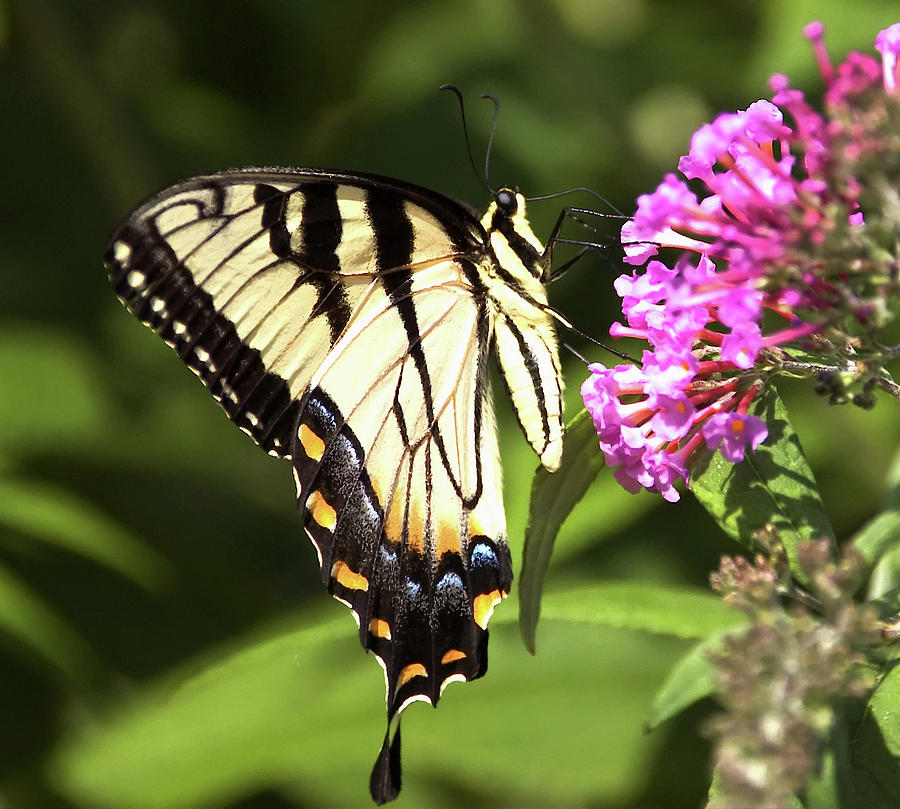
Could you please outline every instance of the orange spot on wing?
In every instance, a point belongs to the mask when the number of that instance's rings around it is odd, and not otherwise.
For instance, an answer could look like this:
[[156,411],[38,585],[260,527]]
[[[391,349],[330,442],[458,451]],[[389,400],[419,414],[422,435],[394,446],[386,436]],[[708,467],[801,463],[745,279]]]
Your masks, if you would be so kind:
[[354,571],[343,561],[336,561],[332,568],[332,576],[336,581],[347,589],[367,591],[369,584],[368,579],[361,574]]
[[403,531],[405,504],[405,481],[400,480],[393,493],[391,499],[385,518],[384,530],[387,537],[392,543],[397,544],[401,543],[403,536]]
[[305,424],[301,424],[298,434],[299,440],[304,450],[309,458],[315,461],[319,461],[323,456],[325,448],[325,444],[321,437]]
[[494,590],[488,593],[476,596],[473,602],[473,613],[475,622],[483,629],[486,629],[488,622],[497,603],[499,603],[503,596],[499,590]]
[[425,544],[425,539],[424,522],[421,513],[410,512],[408,519],[407,526],[407,548],[420,554],[424,554]]
[[325,499],[321,492],[317,490],[310,495],[307,506],[314,521],[322,527],[332,532],[337,522],[337,515],[335,510]]
[[414,677],[428,677],[427,671],[424,665],[420,663],[414,663],[406,666],[402,669],[398,677],[397,688],[401,687]]
[[450,649],[441,657],[441,664],[444,665],[463,659],[467,656],[463,651],[456,649]]
[[435,550],[435,555],[439,558],[445,553],[451,552],[457,554],[461,552],[461,539],[460,532],[457,526],[446,523],[442,523],[437,526]]
[[391,638],[391,632],[389,623],[382,619],[376,618],[372,618],[369,623],[369,632],[375,637],[390,640]]

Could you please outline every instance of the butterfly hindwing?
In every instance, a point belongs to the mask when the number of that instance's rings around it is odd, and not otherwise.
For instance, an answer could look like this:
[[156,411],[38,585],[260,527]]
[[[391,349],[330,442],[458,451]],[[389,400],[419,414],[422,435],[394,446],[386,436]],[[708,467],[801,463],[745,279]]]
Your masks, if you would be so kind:
[[[322,373],[315,377],[316,386],[302,402],[294,461],[304,523],[320,554],[323,576],[330,590],[352,608],[359,621],[362,644],[374,652],[386,668],[391,714],[414,697],[436,702],[448,677],[471,679],[482,672],[482,639],[490,606],[509,590],[511,576],[502,510],[493,508],[500,498],[495,430],[485,371],[487,356],[485,303],[471,293],[457,259],[449,259],[418,270],[398,286],[375,284],[352,318]],[[406,338],[399,298],[416,302],[415,310],[406,316],[414,338]],[[373,374],[359,373],[371,363],[372,345],[378,345],[378,368]]]
[[479,678],[487,667],[487,624],[495,605],[509,592],[512,577],[502,500],[499,458],[487,358],[494,348],[525,435],[550,470],[557,466],[562,436],[560,363],[543,285],[549,257],[526,225],[522,196],[503,190],[480,222],[465,207],[437,193],[386,178],[318,170],[247,169],[187,180],[148,200],[111,236],[106,261],[117,292],[131,312],[158,332],[200,377],[233,420],[270,454],[292,459],[301,519],[318,555],[325,587],[354,612],[362,646],[375,654],[385,670],[389,729],[370,784],[375,801],[389,800],[399,789],[399,725],[390,744],[392,721],[413,700],[437,701],[448,682]]

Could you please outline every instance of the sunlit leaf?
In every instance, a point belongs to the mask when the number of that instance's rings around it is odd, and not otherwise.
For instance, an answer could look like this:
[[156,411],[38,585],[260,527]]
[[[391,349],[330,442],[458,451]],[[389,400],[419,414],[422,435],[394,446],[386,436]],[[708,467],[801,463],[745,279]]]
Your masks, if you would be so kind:
[[670,635],[681,638],[704,638],[721,630],[742,624],[740,613],[726,606],[719,598],[707,592],[640,581],[618,581],[593,583],[547,594],[543,601],[542,615],[549,619],[618,627]]
[[[384,729],[383,682],[372,659],[360,653],[345,613],[324,621],[296,615],[308,628],[267,638],[248,638],[246,646],[208,664],[177,686],[174,675],[92,726],[70,734],[51,766],[55,787],[72,801],[98,809],[164,809],[227,804],[257,789],[268,788],[302,795],[307,806],[368,806],[367,781]],[[624,803],[633,802],[644,782],[635,757],[646,759],[664,741],[662,736],[646,737],[637,718],[684,644],[676,639],[548,620],[552,629],[542,648],[548,653],[532,658],[522,648],[511,625],[492,627],[491,671],[482,681],[449,687],[436,712],[415,704],[404,716],[404,792],[400,799],[410,806],[430,805],[447,790],[448,779],[477,791],[488,777],[511,805],[572,805],[590,795],[619,795]],[[606,764],[601,768],[585,767],[580,752],[587,747]],[[484,717],[492,716],[498,730],[485,731]],[[521,766],[534,756],[543,763],[539,768]],[[548,689],[548,681],[565,686]]]
[[539,616],[543,580],[557,534],[568,514],[583,496],[603,465],[603,457],[597,448],[597,435],[591,418],[586,410],[582,410],[567,426],[562,462],[559,469],[551,474],[541,467],[535,474],[532,485],[528,524],[526,530],[522,567],[519,577],[520,628],[525,647],[534,653],[535,633]]
[[853,546],[862,556],[867,563],[874,564],[887,552],[900,546],[900,510],[883,511],[867,523],[856,533],[852,539]]
[[[896,759],[900,761],[900,713],[897,708],[900,704],[900,667],[895,666],[884,676],[871,698],[869,704],[869,712],[879,728],[887,749]],[[898,787],[900,789],[900,781],[897,781]]]
[[887,495],[885,499],[885,509],[900,510],[900,449],[895,454],[886,475],[887,487]]
[[900,586],[900,510],[888,510],[880,513],[860,529],[852,539],[852,544],[872,569],[869,579],[867,595],[869,599],[883,599]]
[[646,720],[647,728],[653,729],[701,699],[713,694],[715,686],[713,676],[714,668],[709,655],[720,649],[724,635],[730,630],[725,630],[714,634],[692,647],[670,670],[664,683],[656,693]]
[[855,725],[849,739],[849,776],[851,780],[847,793],[849,809],[895,809],[900,791],[900,682],[900,668],[895,665],[883,678],[871,697],[861,722]]
[[781,400],[772,389],[755,402],[751,412],[763,418],[768,428],[768,439],[753,452],[748,452],[743,462],[736,464],[729,463],[717,452],[703,454],[691,471],[690,490],[725,532],[749,549],[758,550],[753,539],[754,533],[772,525],[785,545],[793,572],[803,579],[796,560],[796,546],[802,539],[825,538],[834,539],[834,533],[817,489],[814,477]]
[[598,583],[546,594],[542,610],[543,621],[565,621],[620,627],[686,638],[704,639],[678,662],[667,675],[666,681],[656,694],[647,721],[648,727],[653,728],[712,691],[708,653],[719,646],[723,633],[746,623],[741,613],[724,605],[721,600],[706,592],[636,581]]

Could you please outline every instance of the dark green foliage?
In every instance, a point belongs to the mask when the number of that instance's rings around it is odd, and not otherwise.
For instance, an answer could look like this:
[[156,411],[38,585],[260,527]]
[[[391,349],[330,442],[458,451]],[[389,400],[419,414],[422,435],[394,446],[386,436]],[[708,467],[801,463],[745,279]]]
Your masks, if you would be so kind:
[[[4,160],[0,232],[0,705],[0,804],[18,809],[266,808],[368,805],[367,777],[383,733],[383,687],[380,669],[359,651],[352,620],[323,592],[313,552],[296,519],[289,466],[266,457],[232,426],[176,356],[121,308],[107,284],[101,261],[108,232],[142,197],[187,175],[241,165],[317,165],[386,173],[483,205],[487,197],[468,169],[456,107],[436,86],[450,80],[465,90],[474,151],[486,144],[491,109],[477,94],[492,91],[503,102],[491,166],[491,183],[516,183],[527,195],[591,185],[626,213],[686,149],[691,130],[720,108],[741,108],[764,94],[767,74],[784,69],[805,86],[816,73],[798,32],[807,19],[785,4],[617,3],[302,3],[274,0],[257,4],[12,1],[0,4],[0,143]],[[535,658],[522,649],[513,603],[499,606],[492,622],[489,673],[477,683],[450,687],[436,712],[414,705],[404,719],[404,790],[397,806],[695,807],[707,792],[706,742],[697,731],[708,702],[675,720],[663,721],[705,692],[687,668],[698,665],[695,645],[741,621],[702,589],[719,555],[738,549],[689,497],[676,506],[622,493],[603,469],[560,532],[548,566],[547,546],[530,548],[525,573],[520,562],[534,458],[500,403],[507,508],[516,573],[525,584],[523,632],[533,638],[540,592],[545,590]],[[850,536],[879,510],[900,424],[887,406],[866,414],[805,399],[799,411],[785,395],[837,536]],[[616,313],[610,282],[619,271],[616,254],[583,259],[550,293],[553,304],[601,340]],[[866,48],[888,12],[876,0],[855,6],[851,21],[837,0],[817,9],[833,25],[833,49]],[[845,758],[897,752],[897,738],[884,731],[895,677],[884,680]],[[873,562],[896,526],[881,516],[861,536],[860,551]],[[536,233],[547,234],[562,203],[553,200],[529,207]],[[584,369],[573,360],[566,371],[572,414]]]

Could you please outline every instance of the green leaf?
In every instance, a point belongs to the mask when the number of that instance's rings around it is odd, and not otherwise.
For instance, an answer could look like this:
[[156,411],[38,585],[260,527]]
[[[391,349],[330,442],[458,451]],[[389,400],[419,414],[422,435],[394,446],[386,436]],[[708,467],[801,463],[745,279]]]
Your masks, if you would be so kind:
[[665,681],[655,695],[646,719],[646,727],[650,731],[696,702],[714,693],[715,687],[713,674],[715,669],[710,660],[710,655],[720,649],[724,636],[732,629],[718,632],[693,646],[670,670]]
[[[900,696],[900,667],[895,663],[894,667],[885,675],[872,695],[869,702],[869,712],[879,729],[886,748],[894,758],[896,762],[900,756]],[[895,794],[900,795],[900,781],[897,781],[898,790]]]
[[95,670],[97,662],[89,646],[45,601],[17,579],[10,571],[0,565],[0,630],[16,639],[54,669],[74,681],[84,681],[89,673]]
[[797,563],[796,548],[800,540],[825,537],[834,541],[834,533],[817,488],[814,477],[781,400],[771,388],[755,401],[752,411],[766,422],[769,432],[767,440],[753,452],[748,452],[743,462],[736,464],[729,463],[717,452],[699,454],[691,472],[690,490],[726,533],[751,550],[759,550],[753,540],[753,533],[773,525],[785,546],[792,570],[800,580],[804,578]]
[[[53,778],[76,803],[106,807],[183,807],[225,803],[228,796],[242,793],[286,770],[290,761],[303,762],[313,752],[306,735],[315,736],[324,749],[336,750],[336,736],[355,710],[364,710],[364,700],[374,696],[374,689],[367,686],[362,670],[349,659],[350,643],[341,645],[344,666],[326,667],[320,653],[330,630],[340,635],[338,617],[303,631],[283,635],[270,640],[252,639],[246,648],[207,667],[177,688],[170,682],[160,683],[99,724],[70,739],[53,762]],[[342,708],[327,718],[328,711],[336,708],[334,700],[317,698],[332,689],[347,695]],[[334,772],[341,777],[346,776],[339,763]]]
[[884,510],[866,524],[853,538],[853,544],[869,565],[874,565],[869,582],[867,597],[872,600],[881,598],[900,587],[900,452],[896,452],[886,475],[887,488]]
[[106,515],[67,491],[48,485],[0,478],[0,525],[67,551],[78,554],[115,571],[150,591],[159,591],[172,574],[164,559],[136,539]]
[[580,500],[604,464],[603,457],[597,447],[597,436],[590,414],[583,410],[567,424],[564,448],[560,468],[552,475],[542,468],[537,469],[532,484],[528,523],[526,529],[522,568],[519,578],[519,619],[521,635],[527,649],[534,654],[536,628],[540,614],[543,580],[558,532],[569,513]]
[[896,809],[900,788],[900,685],[900,666],[895,666],[883,678],[869,700],[868,707],[859,725],[854,727],[854,731],[850,740],[849,767],[848,809]]
[[865,524],[852,538],[853,547],[858,551],[869,565],[874,565],[889,551],[900,546],[900,510],[891,510],[882,512]]
[[[187,807],[234,805],[243,797],[264,789],[295,795],[297,805],[324,807],[368,806],[367,779],[385,729],[383,678],[374,660],[359,651],[355,627],[338,604],[331,620],[300,612],[285,619],[309,627],[299,631],[257,632],[240,648],[202,666],[184,667],[190,675],[179,686],[176,673],[88,727],[70,731],[50,766],[54,788],[77,805],[101,809],[183,809]],[[487,778],[508,806],[583,805],[586,795],[617,795],[622,806],[635,804],[645,786],[645,774],[635,761],[651,761],[662,754],[665,734],[645,735],[639,719],[653,693],[684,646],[681,640],[642,633],[548,621],[553,630],[543,642],[543,654],[535,659],[524,650],[512,625],[492,625],[490,673],[476,682],[447,688],[437,712],[416,704],[404,713],[404,801],[407,806],[459,806],[447,792],[449,782],[478,795]],[[585,750],[605,764],[602,768],[585,766]],[[541,766],[522,766],[540,753]]]
[[543,614],[546,619],[610,626],[657,633],[691,639],[704,638],[723,629],[732,628],[743,623],[742,615],[708,592],[637,581],[619,581],[615,582],[593,583],[547,594],[543,603]]
[[848,774],[847,718],[839,709],[835,714],[829,736],[822,747],[819,765],[811,775],[803,791],[806,809],[841,809],[848,805],[841,801],[842,783],[846,789]]
[[824,752],[821,769],[811,778],[805,793],[808,809],[895,809],[900,791],[900,717],[896,708],[900,703],[900,669],[895,668],[884,676],[867,701],[860,699],[846,699],[837,706],[835,718]]
[[574,587],[565,591],[548,593],[544,598],[542,612],[544,621],[561,621],[610,626],[668,635],[679,638],[704,639],[674,666],[661,689],[656,693],[647,723],[651,729],[689,705],[710,693],[712,688],[711,667],[705,655],[709,649],[717,647],[724,633],[744,624],[745,617],[708,592],[642,582],[606,582]]
[[867,597],[871,600],[881,599],[895,591],[900,583],[900,510],[883,511],[867,523],[852,539],[853,547],[861,554],[867,565],[873,568],[869,579]]
[[887,486],[887,491],[885,501],[885,509],[900,510],[900,449],[894,455],[886,476]]
[[109,419],[110,407],[102,396],[106,389],[94,358],[75,336],[62,330],[7,322],[0,329],[0,379],[5,380],[3,396],[0,396],[0,450],[15,453],[33,452],[35,448],[58,450],[61,444],[83,445],[95,439]]

